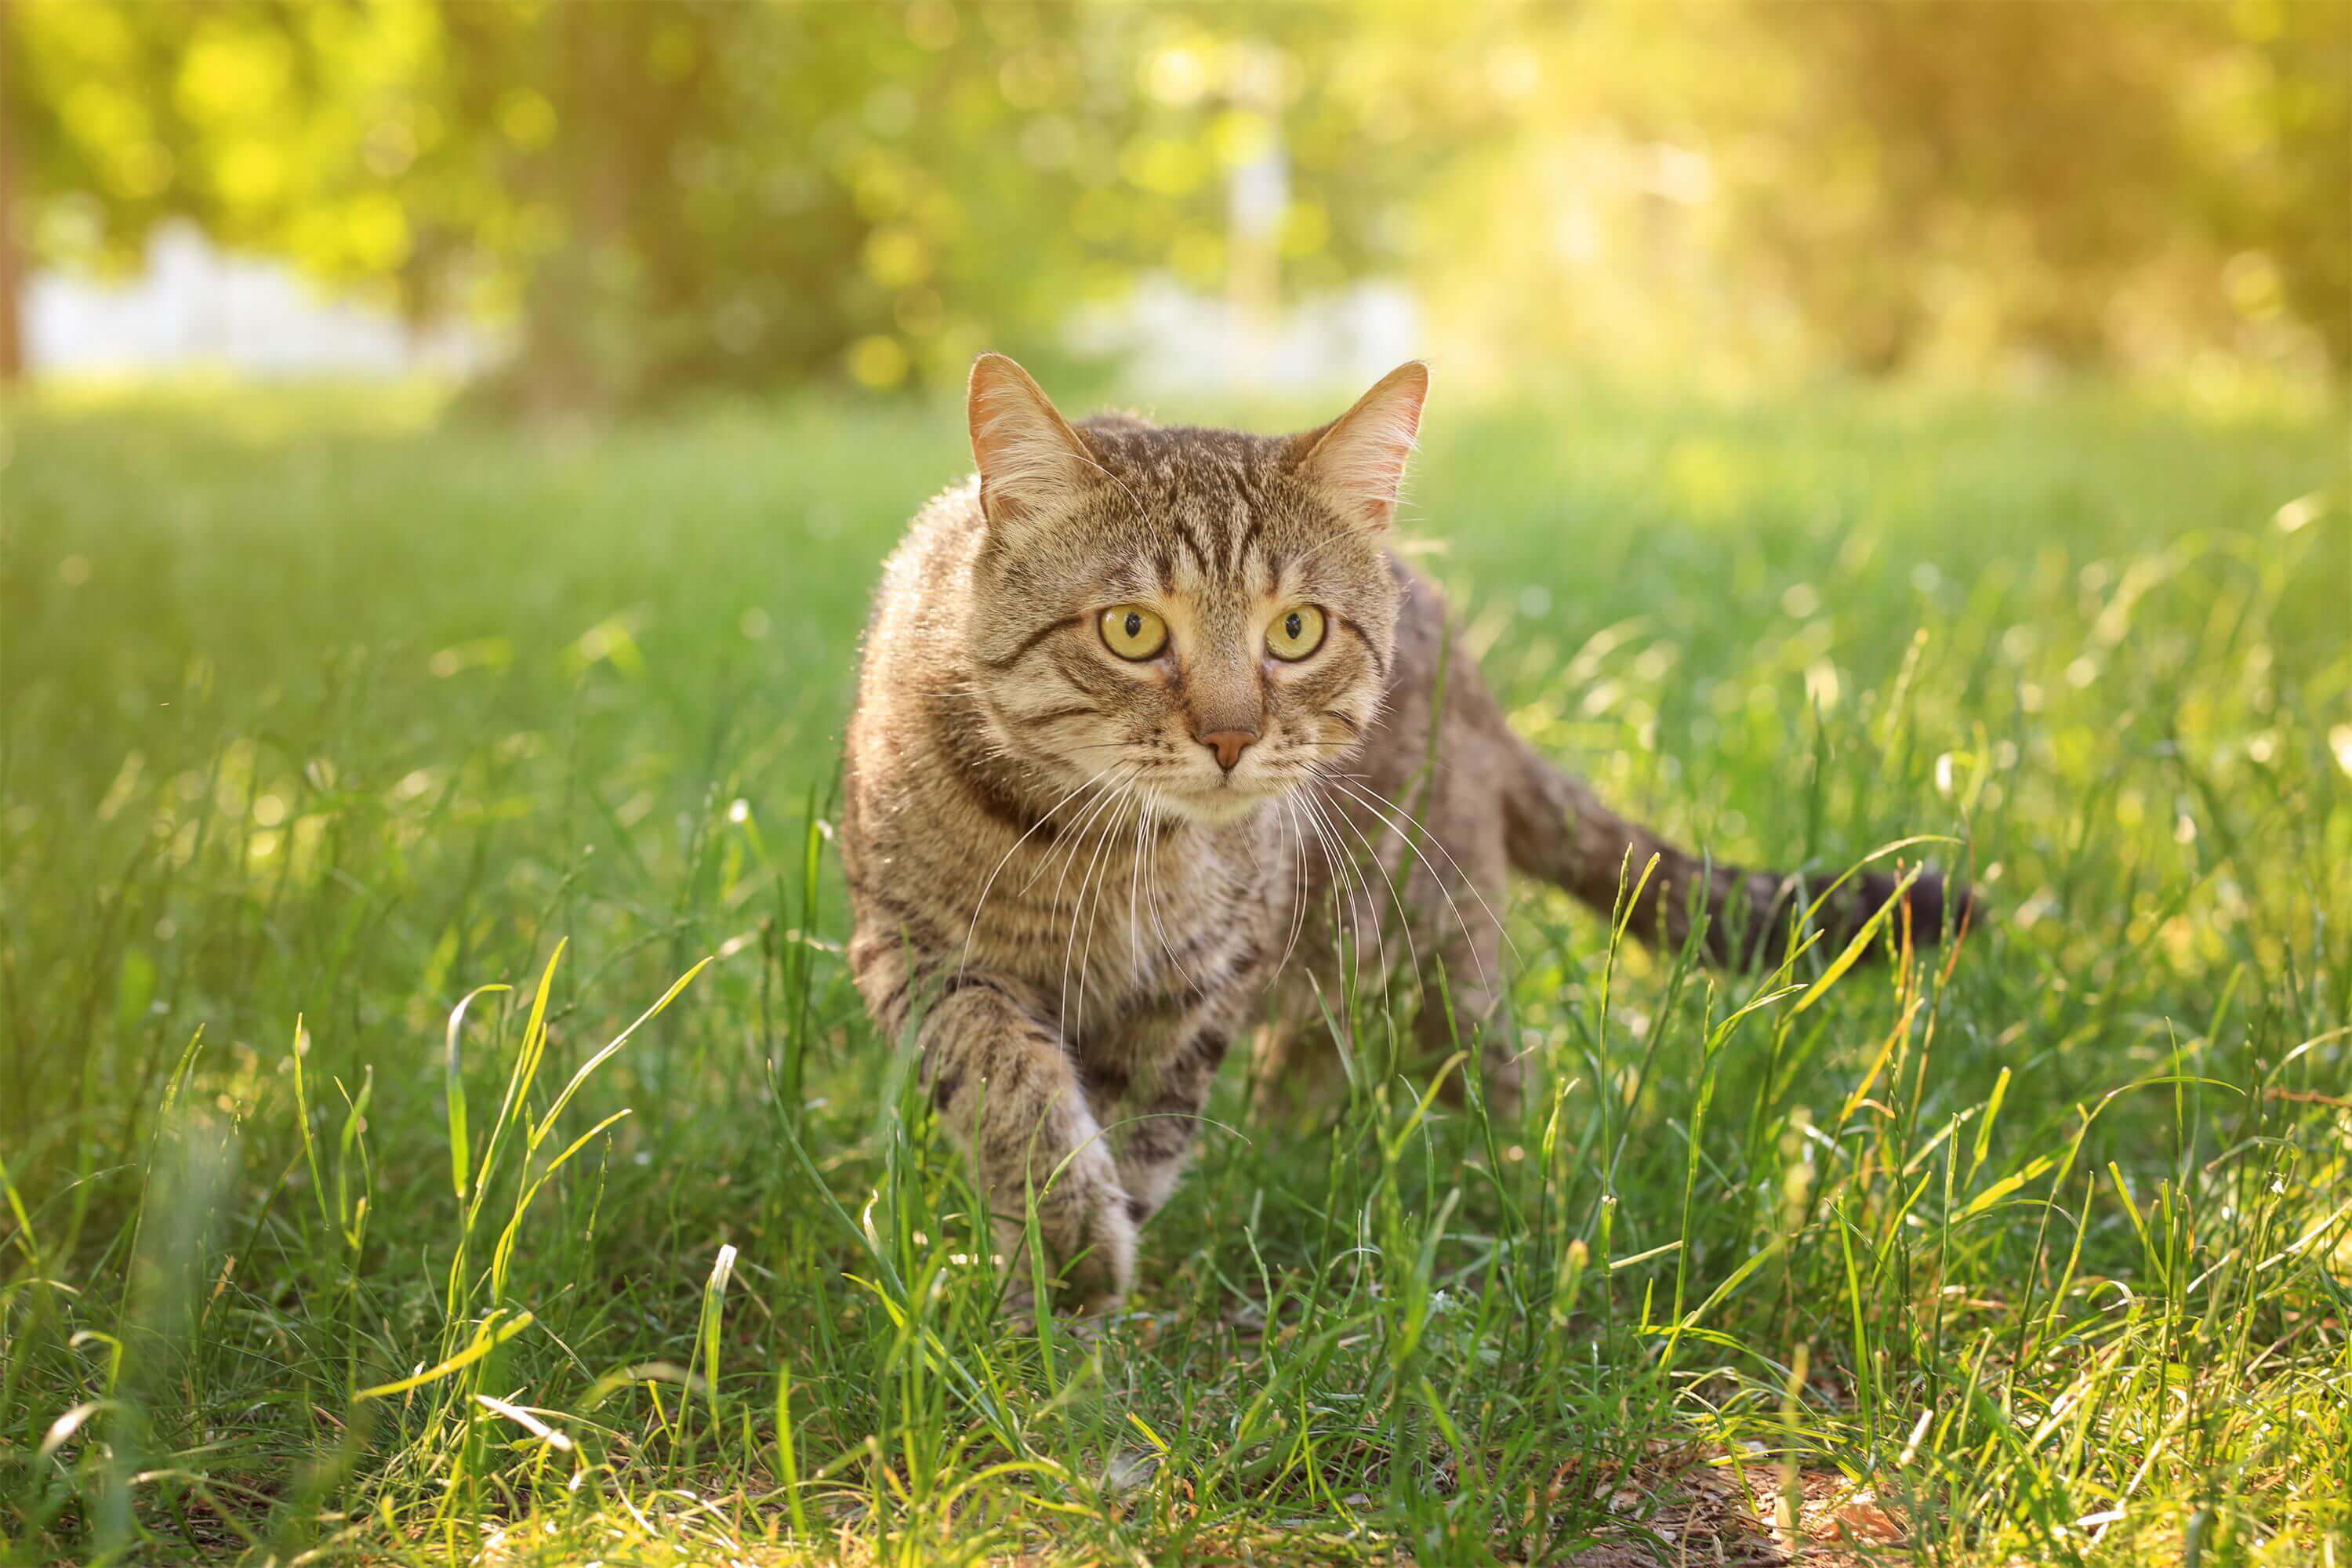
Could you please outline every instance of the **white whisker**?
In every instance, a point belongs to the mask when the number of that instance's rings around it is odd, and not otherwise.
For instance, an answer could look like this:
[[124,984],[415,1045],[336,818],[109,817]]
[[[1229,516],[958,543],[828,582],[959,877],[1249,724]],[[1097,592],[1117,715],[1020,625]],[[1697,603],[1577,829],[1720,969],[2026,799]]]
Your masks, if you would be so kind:
[[[1103,897],[1110,884],[1109,877],[1112,861],[1107,858],[1104,862],[1105,879],[1097,884],[1086,922],[1087,932],[1085,944],[1078,960],[1078,994],[1076,1012],[1066,1016],[1065,1026],[1074,1037],[1083,1031],[1086,994],[1090,973],[1092,940]],[[1102,853],[1118,838],[1124,836],[1129,815],[1125,803],[1140,804],[1130,784],[1122,793],[1124,801],[1117,819],[1106,833]],[[1067,958],[1066,951],[1066,992]]]
[[[1353,925],[1353,953],[1349,955],[1348,974],[1360,986],[1362,913],[1357,897],[1361,879],[1351,873],[1344,849],[1328,826],[1328,820],[1313,798],[1302,793],[1295,796],[1315,833],[1332,877],[1337,933],[1344,938],[1350,920]],[[1384,934],[1381,939],[1384,989],[1386,963]],[[1336,913],[1344,908],[1344,918]]]
[[1281,798],[1292,829],[1295,871],[1292,929],[1283,956],[1275,972],[1277,979],[1306,931],[1310,902],[1310,878],[1307,849],[1307,829],[1295,794]]
[[[1076,1026],[1067,1016],[1069,967],[1087,900],[1087,889],[1095,870],[1112,838],[1116,810],[1123,804],[1130,780],[1123,780],[1091,819],[1096,823],[1097,835],[1094,850],[1081,877],[1070,914],[1057,1008],[1063,1010],[1065,1029],[1076,1033]],[[1070,868],[1075,864],[1080,845],[1074,844],[1055,889],[1052,905],[1057,916],[1062,909],[1061,893]]]
[[[1063,886],[1066,883],[1067,872],[1084,841],[1088,826],[1117,798],[1118,791],[1133,779],[1131,773],[1094,796],[1068,830],[1062,845],[1062,873],[1056,883],[1054,898],[1057,908]],[[1025,895],[1054,864],[1054,857],[1050,852],[1021,889]]]
[[967,941],[959,966],[959,977],[967,969],[980,919],[996,878],[1005,866],[1028,840],[1045,826],[1061,808],[1078,795],[1115,770],[1118,764],[1114,763],[1082,784],[1057,801],[1006,851],[986,879],[975,904],[974,912],[968,929]]
[[1423,838],[1444,857],[1462,884],[1471,891],[1511,953],[1515,967],[1523,962],[1507,931],[1476,887],[1438,837],[1408,816],[1403,818],[1417,830],[1410,834],[1397,825],[1393,817],[1405,816],[1370,791],[1339,779],[1340,785],[1370,808],[1409,850],[1422,860],[1462,928],[1465,940],[1478,968],[1482,985],[1490,984],[1457,902],[1416,838]]
[[1142,969],[1138,913],[1141,868],[1144,856],[1156,848],[1153,810],[1156,792],[1147,788],[1141,795],[1141,810],[1134,845],[1130,856],[1130,886],[1129,917],[1130,945],[1130,969],[1139,974]]
[[[1363,847],[1367,856],[1381,876],[1391,893],[1391,903],[1398,916],[1415,973],[1422,972],[1411,913],[1392,876],[1381,859],[1377,850],[1344,805],[1335,802],[1327,802],[1339,822],[1343,823]],[[1386,963],[1385,946],[1382,963]]]
[[[1160,911],[1165,900],[1160,887],[1158,858],[1155,852],[1147,869],[1147,898],[1154,928],[1163,953],[1190,990],[1197,994],[1205,995],[1205,990],[1184,965],[1169,937]],[[1151,797],[1156,804],[1159,793],[1154,791]]]

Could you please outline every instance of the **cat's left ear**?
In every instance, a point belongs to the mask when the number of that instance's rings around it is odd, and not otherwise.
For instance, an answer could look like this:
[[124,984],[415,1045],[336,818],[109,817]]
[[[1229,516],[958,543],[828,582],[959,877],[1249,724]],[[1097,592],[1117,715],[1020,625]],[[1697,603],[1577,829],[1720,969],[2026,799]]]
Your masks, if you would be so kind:
[[1319,482],[1332,495],[1374,525],[1385,526],[1393,516],[1406,464],[1413,448],[1430,379],[1426,364],[1413,360],[1389,373],[1337,421],[1294,438],[1297,470]]
[[968,409],[971,440],[981,479],[981,502],[988,521],[1000,526],[1036,514],[1077,489],[1100,468],[1077,436],[1031,376],[1009,356],[983,353],[974,363],[969,384]]

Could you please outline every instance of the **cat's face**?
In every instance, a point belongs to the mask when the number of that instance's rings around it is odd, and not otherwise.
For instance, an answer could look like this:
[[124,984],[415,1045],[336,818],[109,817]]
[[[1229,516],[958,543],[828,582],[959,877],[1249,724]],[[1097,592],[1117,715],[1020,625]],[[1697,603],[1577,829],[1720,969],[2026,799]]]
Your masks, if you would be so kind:
[[1427,384],[1418,363],[1393,373],[1338,422],[1300,437],[1269,439],[1223,431],[1158,428],[1121,417],[1090,421],[1074,431],[1012,361],[987,355],[975,369],[971,403],[989,533],[976,565],[968,639],[997,745],[1039,767],[1066,790],[1128,786],[1160,811],[1213,823],[1240,818],[1340,762],[1376,719],[1392,649],[1400,590],[1381,544]]

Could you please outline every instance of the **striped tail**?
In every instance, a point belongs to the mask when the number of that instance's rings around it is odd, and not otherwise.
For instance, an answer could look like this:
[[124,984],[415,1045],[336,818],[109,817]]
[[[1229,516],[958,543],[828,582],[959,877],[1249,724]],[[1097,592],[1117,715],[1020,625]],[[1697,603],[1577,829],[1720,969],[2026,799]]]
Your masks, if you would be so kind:
[[[1516,869],[1553,883],[1602,913],[1615,915],[1623,893],[1641,881],[1627,929],[1643,941],[1677,950],[1688,941],[1695,925],[1703,925],[1703,950],[1709,962],[1734,969],[1780,962],[1790,944],[1791,911],[1804,909],[1815,896],[1801,877],[1707,863],[1610,810],[1583,781],[1561,772],[1521,744],[1506,798],[1506,837],[1509,858]],[[1969,886],[1922,872],[1905,892],[1911,940],[1923,946],[1957,937],[1977,919],[1976,899]],[[1896,892],[1899,877],[1866,869],[1846,879],[1811,917],[1829,953],[1840,952]],[[1654,856],[1657,868],[1642,882],[1643,868]]]

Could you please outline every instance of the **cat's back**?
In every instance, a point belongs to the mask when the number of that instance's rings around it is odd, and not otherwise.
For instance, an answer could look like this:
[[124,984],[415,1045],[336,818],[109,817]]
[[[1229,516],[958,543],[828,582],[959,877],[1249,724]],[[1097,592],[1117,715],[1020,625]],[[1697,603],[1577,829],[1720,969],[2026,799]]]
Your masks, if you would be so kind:
[[892,822],[919,808],[920,784],[936,768],[937,697],[969,685],[961,632],[970,610],[972,560],[983,535],[977,479],[974,476],[936,495],[916,514],[902,540],[885,563],[861,647],[856,700],[845,737],[844,850],[854,865],[866,856],[877,836],[888,837]]
[[877,672],[877,654],[886,657],[904,649],[950,649],[970,606],[971,562],[985,531],[974,475],[934,496],[917,512],[901,541],[884,563],[866,637],[860,684],[870,682]]

